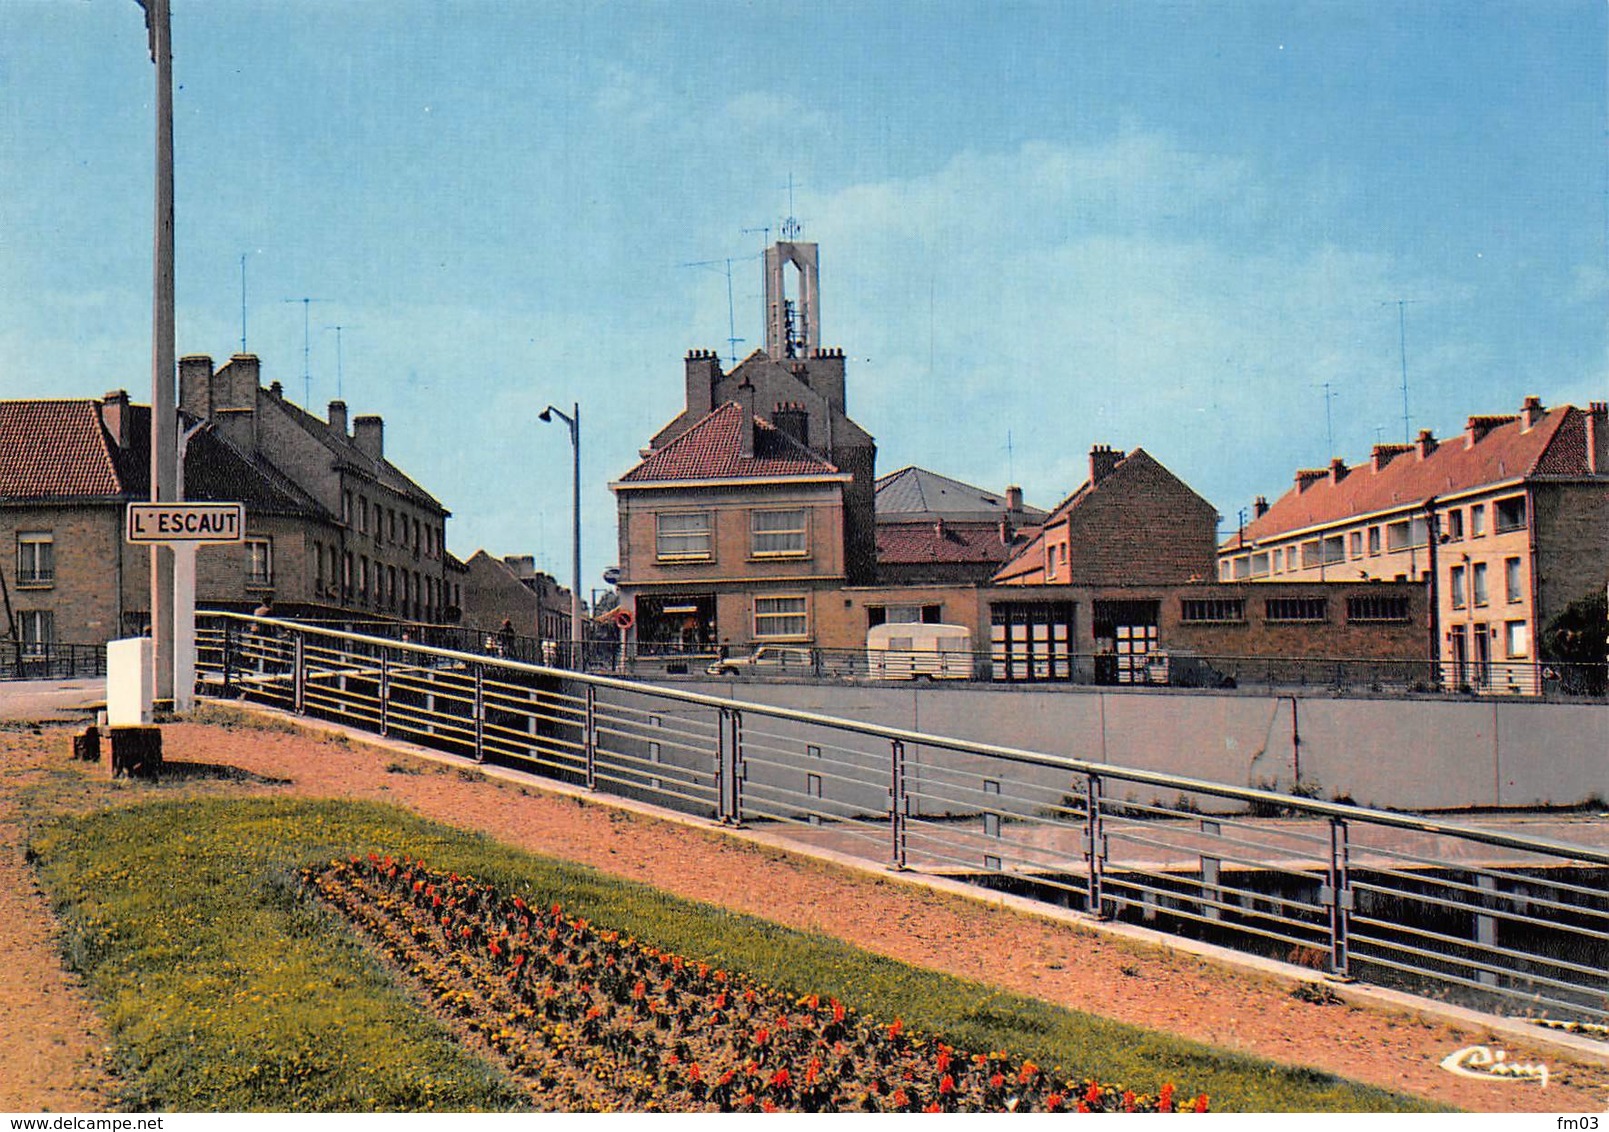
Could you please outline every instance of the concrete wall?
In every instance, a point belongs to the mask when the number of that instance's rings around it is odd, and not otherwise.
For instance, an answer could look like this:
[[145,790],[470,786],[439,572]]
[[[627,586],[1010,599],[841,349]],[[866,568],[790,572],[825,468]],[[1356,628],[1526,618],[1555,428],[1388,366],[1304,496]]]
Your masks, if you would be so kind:
[[1411,810],[1570,805],[1609,798],[1609,705],[1532,703],[1494,700],[1414,701],[1099,690],[830,686],[701,683],[676,687],[866,722],[1230,784],[1289,790],[1299,777],[1321,799],[1347,798],[1366,806]]

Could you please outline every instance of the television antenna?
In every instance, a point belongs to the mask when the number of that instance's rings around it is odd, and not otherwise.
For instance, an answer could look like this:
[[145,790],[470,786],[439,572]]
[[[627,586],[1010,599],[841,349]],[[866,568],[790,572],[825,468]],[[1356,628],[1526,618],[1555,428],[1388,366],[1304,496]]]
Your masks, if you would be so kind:
[[286,303],[302,303],[304,310],[304,407],[311,405],[310,388],[310,332],[309,315],[310,305],[314,302],[325,302],[326,300],[308,297],[301,298],[289,298],[282,301]]
[[[707,268],[718,271],[723,264],[727,287],[729,322],[729,335],[728,340],[731,366],[737,365],[736,345],[747,340],[735,336],[735,311],[733,298],[732,267],[734,257],[727,257],[722,260],[694,261],[681,264],[682,267],[690,267]],[[738,262],[752,260],[756,256],[738,257]]]
[[1408,403],[1408,382],[1405,351],[1405,306],[1421,300],[1398,298],[1400,299],[1381,301],[1380,306],[1397,306],[1399,315],[1399,351],[1401,362],[1401,385],[1403,405],[1402,419],[1404,432],[1403,439],[1404,443],[1411,443],[1409,410]]
[[1332,458],[1336,455],[1333,437],[1333,429],[1331,405],[1334,395],[1332,382],[1326,381],[1319,386],[1323,392],[1325,408],[1326,436],[1326,458]]
[[342,350],[342,330],[354,328],[340,324],[324,327],[327,332],[332,330],[336,333],[337,351],[337,400],[344,400],[343,385]]

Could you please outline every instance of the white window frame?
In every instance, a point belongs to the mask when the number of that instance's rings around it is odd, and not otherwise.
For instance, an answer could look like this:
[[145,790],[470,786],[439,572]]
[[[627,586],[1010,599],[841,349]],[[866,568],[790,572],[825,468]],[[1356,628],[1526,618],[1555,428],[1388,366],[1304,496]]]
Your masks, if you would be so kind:
[[780,594],[754,597],[753,610],[754,640],[804,640],[809,638],[809,603],[807,594]]
[[16,576],[18,588],[52,588],[55,582],[54,539],[53,531],[20,531],[17,535],[17,559]]
[[1479,608],[1486,608],[1489,604],[1489,573],[1488,564],[1484,562],[1477,562],[1472,564],[1471,571],[1471,590],[1470,597],[1472,606]]
[[[671,511],[656,513],[656,560],[663,562],[714,561],[714,521],[711,511]],[[700,535],[703,541],[703,550],[690,550],[686,547],[695,543],[688,543],[677,549],[667,552],[666,543],[670,539],[696,540]],[[698,520],[702,525],[702,531],[693,529],[691,525],[686,529],[666,531],[666,520]]]
[[37,657],[47,655],[50,646],[55,643],[54,613],[50,610],[20,610],[17,615],[19,632],[26,657]]
[[[750,557],[755,558],[804,558],[809,556],[809,509],[804,507],[791,508],[759,509],[750,511]],[[762,530],[761,524],[784,516],[797,516],[797,525],[783,526]],[[789,545],[762,548],[762,539],[785,540]]]
[[1523,577],[1521,559],[1517,557],[1510,557],[1505,560],[1505,587],[1507,604],[1520,604],[1524,599]]
[[1505,622],[1504,641],[1506,659],[1528,658],[1530,654],[1528,624],[1525,620],[1512,620]]
[[1450,607],[1455,610],[1460,610],[1466,607],[1467,597],[1466,582],[1467,568],[1462,565],[1455,565],[1450,568],[1449,575],[1449,585]]
[[256,589],[271,588],[274,583],[273,554],[272,538],[268,536],[249,536],[244,540],[246,587]]

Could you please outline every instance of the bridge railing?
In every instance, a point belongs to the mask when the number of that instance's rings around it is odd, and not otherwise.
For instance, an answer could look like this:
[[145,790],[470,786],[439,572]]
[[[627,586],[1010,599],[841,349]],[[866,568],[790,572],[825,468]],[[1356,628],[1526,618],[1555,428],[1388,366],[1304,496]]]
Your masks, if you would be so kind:
[[53,680],[100,676],[106,673],[106,646],[55,642],[23,643],[19,647],[15,641],[0,641],[0,680]]
[[722,824],[774,829],[799,845],[1050,902],[1101,919],[1122,919],[1356,979],[1519,1015],[1609,1022],[1609,849],[1094,762],[1068,755],[969,742],[591,674],[270,620],[223,615],[207,618],[200,633],[202,692],[246,698],[624,798],[642,800]]

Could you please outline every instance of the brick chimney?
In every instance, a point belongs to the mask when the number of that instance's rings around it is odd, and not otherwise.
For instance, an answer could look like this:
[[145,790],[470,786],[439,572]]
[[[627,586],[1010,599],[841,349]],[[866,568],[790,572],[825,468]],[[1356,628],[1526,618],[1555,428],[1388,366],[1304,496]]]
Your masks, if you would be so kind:
[[1122,453],[1108,446],[1097,445],[1091,448],[1089,457],[1090,465],[1090,482],[1093,487],[1109,475],[1123,458]]
[[212,414],[224,410],[243,410],[255,412],[260,381],[260,361],[255,355],[239,354],[232,356],[228,362],[212,376]]
[[1377,474],[1390,464],[1396,457],[1413,451],[1415,446],[1407,444],[1375,444],[1371,452],[1371,470]]
[[1514,415],[1480,415],[1469,417],[1466,422],[1465,448],[1472,448],[1494,429],[1513,422],[1519,418]]
[[739,407],[740,419],[739,424],[740,458],[751,459],[755,456],[755,427],[754,409],[755,387],[746,379],[737,389],[737,403]]
[[1609,474],[1609,402],[1591,402],[1585,415],[1587,464],[1589,475]]
[[536,573],[534,555],[508,555],[503,557],[503,561],[518,580],[535,579]]
[[179,408],[200,419],[209,419],[213,413],[213,399],[212,382],[213,366],[211,357],[203,355],[191,355],[180,358],[178,363],[179,379]]
[[1426,459],[1439,447],[1431,429],[1423,429],[1419,432],[1415,446],[1419,459]]
[[713,393],[716,384],[723,375],[718,356],[714,350],[695,349],[689,351],[685,359],[686,409],[690,423],[701,419],[713,410]]
[[1269,509],[1269,505],[1265,496],[1260,495],[1255,497],[1253,507],[1253,518],[1260,518],[1268,513]]
[[803,403],[797,402],[781,402],[776,405],[770,421],[778,431],[789,437],[801,446],[808,447],[809,414]]
[[1523,430],[1530,430],[1540,418],[1544,415],[1545,411],[1540,398],[1533,395],[1525,398],[1523,402],[1520,416]]
[[328,406],[328,424],[329,428],[343,438],[347,438],[348,432],[347,404],[342,400],[331,400]]
[[353,441],[357,448],[372,459],[378,461],[383,458],[383,418],[378,415],[363,415],[353,419]]
[[1021,487],[1017,485],[1008,485],[1005,492],[1007,513],[1013,516],[1020,515],[1024,509],[1023,492]]
[[1343,458],[1336,457],[1331,460],[1328,473],[1332,485],[1338,485],[1348,475],[1348,468]]
[[1296,471],[1294,479],[1298,492],[1304,492],[1315,483],[1330,477],[1330,469],[1326,468],[1318,469],[1300,469]]
[[118,449],[127,449],[130,441],[130,424],[129,395],[126,390],[115,390],[106,392],[100,406],[100,416],[103,426]]

